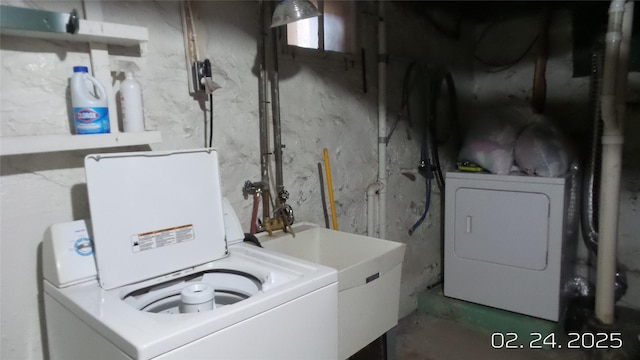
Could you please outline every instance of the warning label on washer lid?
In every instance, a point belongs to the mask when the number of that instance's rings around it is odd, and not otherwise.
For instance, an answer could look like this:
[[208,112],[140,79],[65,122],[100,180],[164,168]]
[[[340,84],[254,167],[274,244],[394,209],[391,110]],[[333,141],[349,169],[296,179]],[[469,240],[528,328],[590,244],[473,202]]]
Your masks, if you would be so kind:
[[172,245],[188,241],[195,239],[193,225],[190,224],[166,229],[143,233],[135,235],[132,235],[131,239],[132,243],[132,251],[137,252],[159,248],[170,245]]

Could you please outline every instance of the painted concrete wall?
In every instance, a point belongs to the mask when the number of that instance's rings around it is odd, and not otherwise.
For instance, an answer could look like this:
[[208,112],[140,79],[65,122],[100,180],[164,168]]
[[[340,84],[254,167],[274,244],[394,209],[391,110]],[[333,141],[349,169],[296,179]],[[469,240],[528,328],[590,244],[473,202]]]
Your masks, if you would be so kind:
[[[320,195],[317,163],[322,161],[322,148],[327,147],[330,153],[338,218],[340,230],[362,234],[366,232],[365,188],[375,180],[377,172],[376,18],[374,5],[362,3],[363,46],[366,54],[367,92],[363,88],[362,65],[357,55],[347,67],[344,61],[318,58],[282,56],[280,64],[285,183],[297,220],[324,224]],[[82,158],[90,151],[69,151],[40,154],[1,156],[1,315],[2,359],[42,359],[45,345],[41,280],[41,241],[46,228],[51,224],[89,217]],[[214,78],[222,87],[213,94],[214,146],[219,149],[223,192],[229,199],[248,231],[251,201],[242,199],[241,188],[246,180],[259,181],[258,81],[255,73],[258,27],[258,2],[240,1],[193,2],[201,56],[212,60]],[[189,96],[179,1],[104,1],[103,6],[104,21],[148,27],[150,37],[145,54],[141,58],[127,48],[110,47],[113,70],[117,70],[120,60],[134,61],[140,69],[135,74],[142,85],[147,129],[162,131],[163,143],[117,150],[152,150],[196,148],[204,145],[206,116],[200,107],[209,105]],[[74,65],[89,65],[88,46],[84,44],[3,36],[0,43],[1,78],[0,109],[2,136],[71,133],[68,80]],[[412,182],[400,174],[400,168],[418,166],[420,137],[401,121],[389,143],[388,238],[406,243],[400,314],[405,315],[415,309],[415,295],[438,279],[440,271],[439,211],[435,205],[423,225],[410,238],[406,231],[419,217],[425,204],[425,182],[420,180]],[[406,9],[389,4],[389,129],[396,120],[404,71],[412,60],[446,63],[448,58],[461,59],[457,42],[438,39],[429,26]],[[3,4],[66,12],[73,8],[82,9],[80,1],[3,1]],[[432,51],[428,46],[402,45],[406,37],[426,39],[439,51]],[[456,71],[463,73],[465,61],[455,60]],[[118,87],[122,74],[115,74],[114,87]],[[439,194],[435,193],[431,203],[439,204]]]

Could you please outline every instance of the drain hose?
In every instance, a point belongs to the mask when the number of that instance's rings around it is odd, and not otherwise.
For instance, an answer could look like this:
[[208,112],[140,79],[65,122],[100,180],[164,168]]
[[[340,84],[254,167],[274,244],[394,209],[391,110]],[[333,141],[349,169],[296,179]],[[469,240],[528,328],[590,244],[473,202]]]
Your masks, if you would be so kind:
[[425,70],[416,63],[412,63],[408,68],[404,79],[402,107],[406,107],[410,124],[413,119],[409,97],[411,79],[414,72],[426,77],[426,116],[421,147],[421,157],[418,171],[426,180],[426,193],[425,206],[421,216],[408,231],[411,236],[425,219],[430,207],[432,187],[432,179],[435,178],[441,194],[444,192],[445,182],[439,157],[438,149],[439,143],[445,142],[451,135],[452,131],[443,138],[440,138],[436,124],[437,116],[437,103],[443,83],[447,84],[449,103],[449,114],[451,118],[448,124],[452,126],[457,123],[457,102],[455,86],[451,73],[443,68],[427,68],[425,75]]

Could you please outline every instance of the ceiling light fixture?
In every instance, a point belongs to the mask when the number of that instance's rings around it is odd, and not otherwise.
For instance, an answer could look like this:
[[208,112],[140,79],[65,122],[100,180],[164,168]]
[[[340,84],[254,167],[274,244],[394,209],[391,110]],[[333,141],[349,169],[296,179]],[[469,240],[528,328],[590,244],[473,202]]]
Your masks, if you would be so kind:
[[273,14],[271,28],[272,28],[288,24],[300,20],[318,16],[321,15],[315,5],[310,0],[282,0],[277,5]]

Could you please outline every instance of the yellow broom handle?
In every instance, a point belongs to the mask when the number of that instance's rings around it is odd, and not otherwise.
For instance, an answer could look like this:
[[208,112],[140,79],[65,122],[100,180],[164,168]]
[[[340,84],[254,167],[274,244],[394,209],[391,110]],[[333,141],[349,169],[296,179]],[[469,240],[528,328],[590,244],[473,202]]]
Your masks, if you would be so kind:
[[333,188],[332,181],[329,159],[328,149],[324,147],[324,158],[325,166],[329,196],[332,218],[333,229],[338,230],[337,216],[335,208]]

